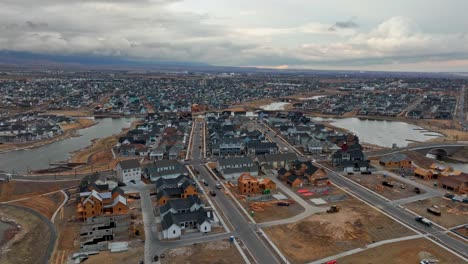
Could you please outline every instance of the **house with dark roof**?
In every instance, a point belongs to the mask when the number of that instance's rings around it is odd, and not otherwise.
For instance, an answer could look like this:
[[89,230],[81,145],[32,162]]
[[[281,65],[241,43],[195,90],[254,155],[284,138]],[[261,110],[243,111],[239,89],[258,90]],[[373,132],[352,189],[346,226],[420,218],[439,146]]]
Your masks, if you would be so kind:
[[462,173],[456,176],[439,177],[439,186],[450,191],[452,191],[461,195],[468,194],[468,174],[466,173]]
[[202,207],[203,207],[203,203],[201,199],[197,196],[190,196],[186,199],[172,199],[168,201],[165,205],[159,207],[160,216],[163,217],[168,213],[172,213],[174,214],[179,213],[192,212],[197,210]]
[[255,164],[251,157],[233,157],[231,158],[224,158],[218,159],[217,164],[217,169],[222,175],[226,180],[233,180],[237,181],[238,178],[242,173],[247,172],[254,176],[258,176],[258,168]]
[[397,154],[388,155],[383,157],[379,159],[379,164],[387,168],[411,168],[412,166],[412,162],[409,158],[409,157],[404,154],[400,153],[395,153]]
[[283,167],[287,167],[289,163],[297,159],[297,155],[294,153],[280,153],[276,154],[257,155],[254,160],[261,166],[267,164],[268,164],[274,167],[273,168],[277,169]]
[[153,162],[145,165],[144,164],[142,171],[143,176],[148,179],[152,182],[154,182],[160,178],[168,179],[172,178],[176,178],[180,175],[188,175],[188,172],[185,166],[175,160],[157,160]]
[[257,140],[253,140],[246,143],[245,147],[247,154],[254,155],[273,154],[278,153],[278,147],[276,143],[270,142],[262,142]]
[[157,201],[160,206],[164,205],[171,199],[177,198],[180,199],[186,199],[191,196],[198,196],[198,191],[193,181],[186,176],[182,175],[177,178],[168,179],[160,178],[155,182],[156,191],[157,191],[156,197]]
[[206,210],[202,207],[194,211],[190,211],[177,213],[167,212],[162,218],[161,223],[163,238],[166,239],[172,239],[180,237],[184,232],[197,231],[205,233],[211,232],[214,219],[213,212]]
[[126,184],[133,180],[133,181],[137,181],[141,180],[141,169],[139,161],[135,159],[131,159],[129,160],[123,160],[118,163],[115,168],[116,174],[118,179],[124,183]]

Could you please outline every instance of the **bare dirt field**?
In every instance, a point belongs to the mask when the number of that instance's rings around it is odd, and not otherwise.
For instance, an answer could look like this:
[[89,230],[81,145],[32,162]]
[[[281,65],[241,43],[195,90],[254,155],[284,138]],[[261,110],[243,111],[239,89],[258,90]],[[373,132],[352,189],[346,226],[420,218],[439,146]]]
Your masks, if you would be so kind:
[[346,201],[339,203],[341,210],[337,213],[319,213],[296,223],[281,225],[265,228],[265,231],[270,238],[288,259],[293,263],[304,263],[319,259],[356,248],[362,247],[371,243],[384,240],[412,235],[415,233],[391,219],[354,198],[349,197]]
[[[436,197],[405,204],[405,207],[419,215],[420,215],[436,223],[448,228],[468,223],[468,204],[464,204],[459,202],[453,202],[448,199],[439,197]],[[437,216],[427,212],[427,208],[432,206],[437,206],[443,215]]]
[[0,254],[0,263],[4,264],[29,263],[35,264],[36,263],[44,263],[44,257],[45,257],[51,233],[47,225],[36,216],[20,209],[8,207],[0,206],[0,216],[5,216],[8,218],[13,219],[21,226],[21,230],[19,232],[13,239],[8,242],[6,246],[9,250],[5,251]]
[[430,169],[428,168],[435,162],[433,159],[426,157],[426,156],[414,151],[408,151],[403,153],[408,156],[411,160],[414,163],[418,166],[426,169]]
[[439,260],[439,263],[461,264],[465,262],[459,258],[442,248],[428,240],[423,238],[411,240],[388,244],[373,248],[348,256],[338,259],[338,263],[349,264],[353,263],[378,264],[383,263],[387,264],[414,263],[418,263],[424,259],[430,259]]
[[79,109],[77,110],[55,110],[47,111],[46,114],[56,115],[71,116],[73,117],[74,116],[80,117],[91,116],[93,115],[92,111],[88,109]]
[[[414,191],[414,186],[405,183],[394,178],[387,176],[385,179],[382,174],[363,175],[357,174],[352,175],[347,175],[347,179],[348,178],[373,191],[391,200],[397,200],[417,195]],[[383,181],[387,181],[393,184],[394,186],[393,188],[381,185]],[[421,195],[425,192],[420,189]]]
[[55,193],[43,196],[34,196],[28,199],[15,202],[13,204],[29,208],[34,210],[45,216],[46,218],[50,219],[55,211],[63,201],[64,198],[61,192],[57,192]]
[[226,240],[222,240],[220,241],[216,241],[171,249],[165,252],[166,257],[160,260],[162,264],[180,264],[195,263],[200,264],[204,263],[209,264],[236,263],[244,263],[244,261],[234,244]]
[[64,189],[70,188],[79,184],[79,180],[75,181],[57,182],[28,182],[16,181],[6,182],[0,183],[0,200],[1,202],[13,200],[40,195],[43,194]]
[[84,263],[93,264],[124,264],[133,263],[137,264],[144,259],[144,246],[142,245],[136,248],[131,248],[125,252],[111,253],[108,251],[103,251],[96,255],[90,256],[88,260]]
[[468,227],[467,227],[468,225],[465,226],[461,227],[454,230],[454,233],[455,231],[458,235],[456,235],[453,237],[458,237],[456,238],[461,239],[459,236],[457,236],[460,235],[466,238],[467,240],[468,238]]

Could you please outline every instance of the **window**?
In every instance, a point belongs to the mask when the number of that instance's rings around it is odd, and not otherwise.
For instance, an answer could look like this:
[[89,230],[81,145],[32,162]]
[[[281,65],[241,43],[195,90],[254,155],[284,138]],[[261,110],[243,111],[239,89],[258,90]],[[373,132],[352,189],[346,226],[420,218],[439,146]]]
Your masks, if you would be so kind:
[[118,211],[121,211],[121,208],[119,208]]
[[207,231],[207,226],[206,227],[205,225],[204,230]]
[[177,231],[173,230],[173,234],[176,234],[176,232]]

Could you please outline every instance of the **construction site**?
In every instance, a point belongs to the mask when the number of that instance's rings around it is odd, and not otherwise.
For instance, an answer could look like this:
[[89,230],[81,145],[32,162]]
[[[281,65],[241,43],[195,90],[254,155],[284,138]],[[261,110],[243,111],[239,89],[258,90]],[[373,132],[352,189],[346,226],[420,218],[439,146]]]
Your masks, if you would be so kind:
[[[401,263],[421,263],[421,261],[432,261],[432,263],[440,263],[461,264],[465,262],[448,251],[428,240],[423,238],[397,242],[384,245],[373,248],[338,259],[337,262],[341,264],[370,263],[400,264]],[[372,262],[368,261],[372,258]]]
[[306,186],[298,188],[292,188],[296,194],[310,204],[314,206],[324,207],[328,207],[333,204],[341,203],[347,199],[347,194],[342,190],[338,188],[333,185],[328,185],[322,187],[310,186]]
[[289,197],[278,190],[270,190],[269,193],[261,194],[262,193],[254,194],[241,194],[238,188],[239,187],[229,181],[226,186],[227,186],[233,195],[253,218],[258,223],[283,219],[292,217],[304,211],[304,208]]
[[[405,204],[405,207],[417,214],[422,216],[446,228],[449,228],[465,224],[467,223],[468,215],[468,204],[457,201],[452,201],[451,199],[444,197],[434,197],[428,199],[416,201],[411,203]],[[430,210],[429,209],[433,208],[439,211],[440,215],[436,214]]]
[[353,249],[363,247],[368,244],[384,240],[414,235],[415,233],[374,209],[352,197],[349,197],[345,200],[340,202],[336,205],[330,205],[328,212],[318,213],[298,222],[264,228],[264,230],[274,243],[288,259],[292,263],[305,263],[320,259]]
[[405,183],[392,177],[382,174],[378,174],[364,175],[356,174],[354,175],[347,175],[347,179],[348,178],[361,185],[391,200],[397,200],[414,196],[420,194],[422,194],[426,191],[419,189],[415,189],[415,186]]
[[162,264],[175,264],[198,263],[204,263],[208,264],[215,263],[221,264],[224,263],[228,264],[233,263],[245,263],[238,250],[233,243],[227,240],[219,240],[221,241],[216,241],[204,243],[195,243],[191,245],[168,250],[164,254],[165,257],[160,259]]

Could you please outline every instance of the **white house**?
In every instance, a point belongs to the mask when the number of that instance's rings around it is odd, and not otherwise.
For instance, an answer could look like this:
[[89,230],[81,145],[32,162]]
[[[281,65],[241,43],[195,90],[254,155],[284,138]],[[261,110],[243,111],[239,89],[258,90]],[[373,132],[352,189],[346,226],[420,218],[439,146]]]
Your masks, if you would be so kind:
[[180,237],[182,233],[182,230],[197,230],[200,232],[206,233],[211,232],[212,228],[212,222],[214,222],[213,214],[211,211],[207,211],[202,207],[201,207],[194,211],[189,211],[178,213],[173,213],[170,211],[163,216],[161,222],[162,231],[164,239],[171,239]]
[[128,183],[133,180],[137,181],[141,180],[141,168],[139,163],[137,159],[133,159],[129,160],[125,160],[121,161],[116,165],[115,169],[117,176],[117,178],[121,181],[125,183]]

